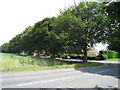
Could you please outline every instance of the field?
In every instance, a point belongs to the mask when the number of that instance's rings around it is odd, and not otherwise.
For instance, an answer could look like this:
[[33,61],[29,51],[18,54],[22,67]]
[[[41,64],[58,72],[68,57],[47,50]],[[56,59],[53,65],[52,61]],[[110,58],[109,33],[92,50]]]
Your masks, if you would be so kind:
[[76,63],[70,63],[72,64],[64,62],[54,59],[48,58],[43,58],[32,56],[25,56],[14,54],[4,53],[0,53],[0,59],[1,57],[0,62],[0,67],[1,67],[0,71],[4,72],[13,71],[23,71],[34,70],[49,69],[64,68],[76,67],[77,65],[77,67],[84,66],[100,65],[102,64],[96,63],[85,63],[87,64],[79,63],[80,64]]

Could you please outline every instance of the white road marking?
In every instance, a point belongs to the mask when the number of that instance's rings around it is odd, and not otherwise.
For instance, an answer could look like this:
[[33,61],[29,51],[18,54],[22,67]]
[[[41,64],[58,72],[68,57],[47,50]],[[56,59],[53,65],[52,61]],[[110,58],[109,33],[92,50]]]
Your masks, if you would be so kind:
[[[32,84],[43,83],[52,82],[62,80],[69,79],[80,75],[74,75],[76,76],[71,76],[60,78],[59,78],[48,80],[35,82],[26,83],[16,85],[18,86],[23,86]],[[105,70],[103,71],[95,72],[98,73],[107,72],[111,70]],[[70,69],[68,70],[62,70],[65,71],[72,71],[74,69]]]
[[[73,77],[76,77],[74,76],[70,76],[68,77],[58,78],[56,79],[48,80],[36,82],[27,83],[21,84],[16,85],[18,86],[23,86],[32,84],[43,83],[51,82],[61,80],[69,79]],[[77,76],[79,76],[78,74]]]
[[[16,85],[19,87],[20,86],[30,85],[34,84],[43,83],[52,82],[61,80],[70,79],[74,77],[78,76],[80,75],[77,75],[73,76],[69,76],[60,78],[52,79],[41,81],[34,82],[36,81],[25,83]],[[64,71],[62,72],[69,71],[74,71],[74,69],[65,69],[64,70],[60,70],[56,71],[59,72]],[[98,73],[107,72],[111,70],[105,70],[103,71],[95,72]],[[34,74],[38,74],[36,71],[35,73],[31,73],[31,75]],[[116,68],[115,70],[116,70],[120,68]],[[90,67],[93,68],[97,68],[95,67]],[[76,72],[80,72],[81,71],[76,71]],[[94,74],[90,74],[88,75],[92,75]],[[85,72],[83,75],[86,74]],[[88,68],[83,68],[86,69]],[[83,69],[82,67],[81,69]],[[55,72],[54,70],[53,72]],[[50,73],[51,73],[51,72],[50,71]],[[81,73],[82,73],[83,72],[81,72]]]
[[[74,77],[79,76],[80,75],[74,75],[76,76],[71,76],[60,78],[59,78],[48,80],[35,82],[26,83],[16,85],[18,86],[23,86],[33,84],[41,83],[45,83],[57,81],[61,80],[70,79]],[[95,72],[98,73],[109,71],[110,70],[104,70],[106,71]],[[66,69],[66,71],[67,71],[67,70]],[[68,71],[69,71],[69,70],[68,69]],[[86,73],[85,72],[85,74],[86,74]],[[90,74],[89,73],[89,75],[90,75]]]
[[32,83],[27,83],[16,85],[18,86],[22,86],[26,85],[35,84],[39,82],[30,82]]

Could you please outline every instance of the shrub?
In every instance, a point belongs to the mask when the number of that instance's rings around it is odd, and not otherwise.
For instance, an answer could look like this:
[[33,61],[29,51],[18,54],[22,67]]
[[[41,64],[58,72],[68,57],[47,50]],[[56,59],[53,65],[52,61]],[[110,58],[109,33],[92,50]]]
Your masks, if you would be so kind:
[[114,58],[118,58],[118,52],[111,50],[107,50],[103,51],[103,50],[98,53],[103,53],[104,56],[105,54],[107,58],[110,59]]
[[118,58],[120,58],[120,50],[118,53]]

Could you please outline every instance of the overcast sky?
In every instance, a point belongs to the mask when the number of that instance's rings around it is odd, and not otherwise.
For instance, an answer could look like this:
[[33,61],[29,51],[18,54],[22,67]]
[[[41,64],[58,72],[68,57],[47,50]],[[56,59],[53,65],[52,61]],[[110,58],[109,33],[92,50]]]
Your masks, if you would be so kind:
[[[32,26],[37,22],[43,19],[43,18],[56,16],[57,15],[59,14],[59,10],[72,5],[74,4],[74,1],[77,3],[81,0],[1,0],[0,3],[0,32],[1,30],[0,35],[0,45],[4,43],[9,41],[10,40],[16,35],[20,33],[25,30],[26,27],[31,26]],[[85,1],[87,0],[83,0],[81,1]],[[92,0],[88,0],[90,1]]]

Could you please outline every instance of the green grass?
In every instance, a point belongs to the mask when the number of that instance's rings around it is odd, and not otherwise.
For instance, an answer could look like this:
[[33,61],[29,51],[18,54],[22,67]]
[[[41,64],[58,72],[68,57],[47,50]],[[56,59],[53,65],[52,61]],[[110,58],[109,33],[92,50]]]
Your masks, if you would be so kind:
[[78,68],[88,66],[99,66],[104,64],[98,63],[87,63],[85,64],[75,64],[67,65],[63,65],[49,66],[42,66],[44,67],[36,66],[30,66],[24,67],[26,66],[20,67],[16,67],[18,68],[14,67],[10,68],[6,68],[0,71],[5,72],[18,71],[29,71],[42,70],[46,70],[55,69],[68,68]]
[[112,59],[106,59],[106,61],[120,61],[120,58],[114,58]]
[[32,56],[24,56],[12,54],[4,53],[0,53],[1,60],[0,61],[0,67],[1,67],[0,71],[3,72],[18,71],[25,71],[40,70],[52,69],[65,68],[71,68],[76,67],[91,66],[98,66],[103,64],[97,63],[85,63],[87,64],[81,63],[77,64],[71,63],[73,64],[68,64],[67,62],[63,62],[55,59],[45,58],[36,57]]
[[[120,58],[112,58],[114,59],[110,59],[102,60],[103,61],[120,61]],[[101,61],[99,60],[88,60],[91,61]]]
[[3,67],[7,67],[5,68],[10,67],[14,67],[27,66],[28,65],[29,66],[33,65],[34,66],[51,66],[58,65],[62,65],[62,62],[59,61],[54,59],[43,58],[31,56],[23,56],[12,54],[0,53],[0,54],[2,58],[2,60],[0,60],[0,65]]
[[[85,56],[82,54],[64,54],[64,56],[69,56],[67,55],[74,56]],[[94,57],[98,55],[93,54],[89,54],[86,56],[90,57]]]

